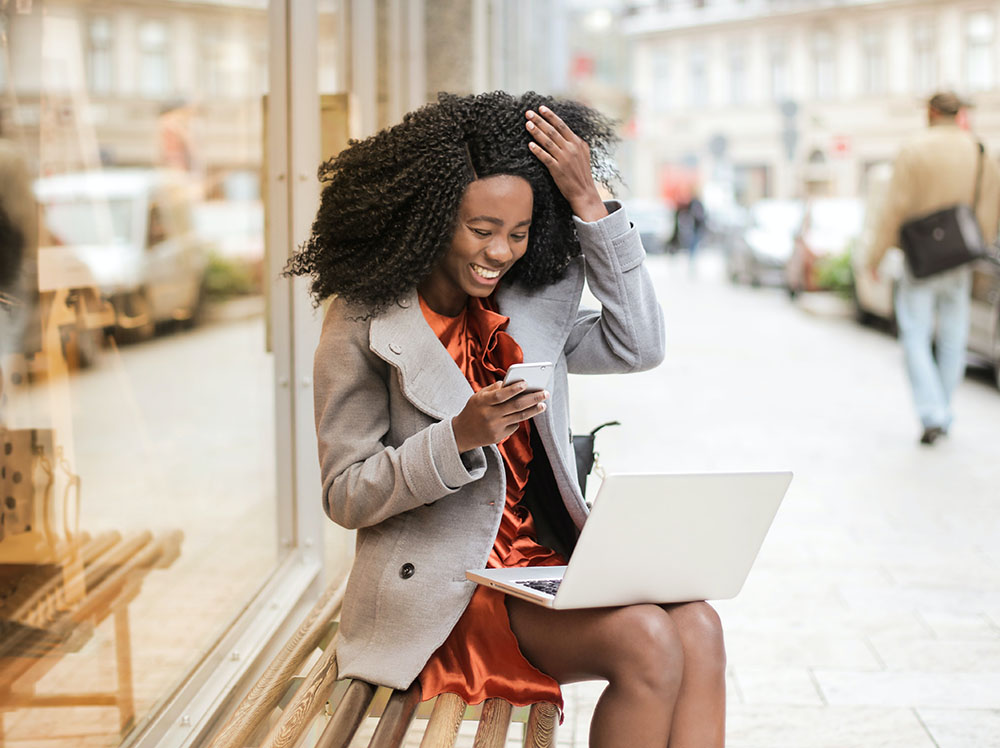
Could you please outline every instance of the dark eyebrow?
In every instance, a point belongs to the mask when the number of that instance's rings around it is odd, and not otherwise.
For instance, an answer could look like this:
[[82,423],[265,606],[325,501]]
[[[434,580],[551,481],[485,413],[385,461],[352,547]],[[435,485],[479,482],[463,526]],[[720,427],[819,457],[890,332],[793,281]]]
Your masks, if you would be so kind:
[[[501,227],[503,225],[503,221],[499,218],[485,215],[477,216],[467,219],[468,222],[484,221]],[[527,219],[516,224],[515,223],[515,228],[517,227],[530,225],[531,219]]]

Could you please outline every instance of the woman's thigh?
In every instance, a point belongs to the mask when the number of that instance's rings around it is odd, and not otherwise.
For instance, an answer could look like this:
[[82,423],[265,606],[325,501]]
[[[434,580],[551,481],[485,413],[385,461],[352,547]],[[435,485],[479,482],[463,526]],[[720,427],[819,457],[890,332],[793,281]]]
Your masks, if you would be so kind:
[[669,613],[655,605],[638,605],[615,608],[568,610],[553,610],[508,596],[507,606],[511,627],[526,658],[536,667],[561,683],[598,679],[612,680],[624,673],[645,680],[659,680],[679,673],[683,666],[683,648],[678,630]]

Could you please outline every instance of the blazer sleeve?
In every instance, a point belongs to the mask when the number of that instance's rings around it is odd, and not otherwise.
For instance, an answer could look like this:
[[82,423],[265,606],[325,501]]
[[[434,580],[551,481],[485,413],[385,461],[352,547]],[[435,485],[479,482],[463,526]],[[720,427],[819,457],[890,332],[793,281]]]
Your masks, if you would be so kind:
[[482,448],[459,454],[449,418],[417,431],[396,446],[387,443],[390,427],[389,366],[368,348],[368,322],[348,319],[335,300],[326,316],[314,360],[314,402],[324,509],[333,521],[349,530],[374,525],[393,516],[433,502],[484,476],[487,460]]
[[581,309],[567,339],[565,350],[569,372],[583,374],[621,373],[646,370],[655,367],[664,359],[665,337],[663,315],[656,298],[652,282],[644,265],[645,253],[637,230],[629,221],[623,207],[616,201],[608,201],[609,215],[595,222],[586,222],[574,217],[577,232],[583,251],[588,287],[601,304],[601,310]]

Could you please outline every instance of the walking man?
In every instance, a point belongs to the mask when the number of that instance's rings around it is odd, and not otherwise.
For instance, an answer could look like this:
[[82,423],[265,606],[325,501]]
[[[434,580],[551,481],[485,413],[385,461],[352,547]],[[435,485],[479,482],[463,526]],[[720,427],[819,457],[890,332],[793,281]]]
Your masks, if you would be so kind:
[[[907,267],[900,282],[894,306],[915,407],[923,429],[919,442],[928,446],[947,433],[952,423],[951,396],[964,375],[966,342],[969,326],[971,267],[967,265],[917,280]],[[867,260],[870,272],[877,277],[880,262],[889,248],[898,245],[901,224],[958,203],[973,204],[980,151],[976,139],[958,126],[958,115],[968,104],[952,92],[940,92],[928,100],[928,129],[904,144],[894,164],[893,173],[872,250]],[[1000,171],[989,154],[984,155],[978,204],[974,206],[985,242],[992,243],[997,237],[1000,202]],[[932,339],[936,339],[936,356],[932,346]]]

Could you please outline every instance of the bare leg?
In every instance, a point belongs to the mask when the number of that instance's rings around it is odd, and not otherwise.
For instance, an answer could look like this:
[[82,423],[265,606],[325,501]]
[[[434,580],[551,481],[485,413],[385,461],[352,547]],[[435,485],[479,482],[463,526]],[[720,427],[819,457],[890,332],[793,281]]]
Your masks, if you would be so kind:
[[617,746],[663,748],[667,745],[684,674],[684,651],[681,635],[670,613],[655,605],[639,605],[620,608],[554,611],[509,597],[507,603],[511,626],[527,659],[560,683],[605,679],[608,685],[595,707],[590,730],[590,745],[594,748]]
[[674,710],[669,744],[669,748],[723,748],[725,741],[725,718],[726,688],[725,679],[726,657],[721,623],[715,610],[705,602],[664,606],[677,628],[683,647],[685,665],[682,683]]

